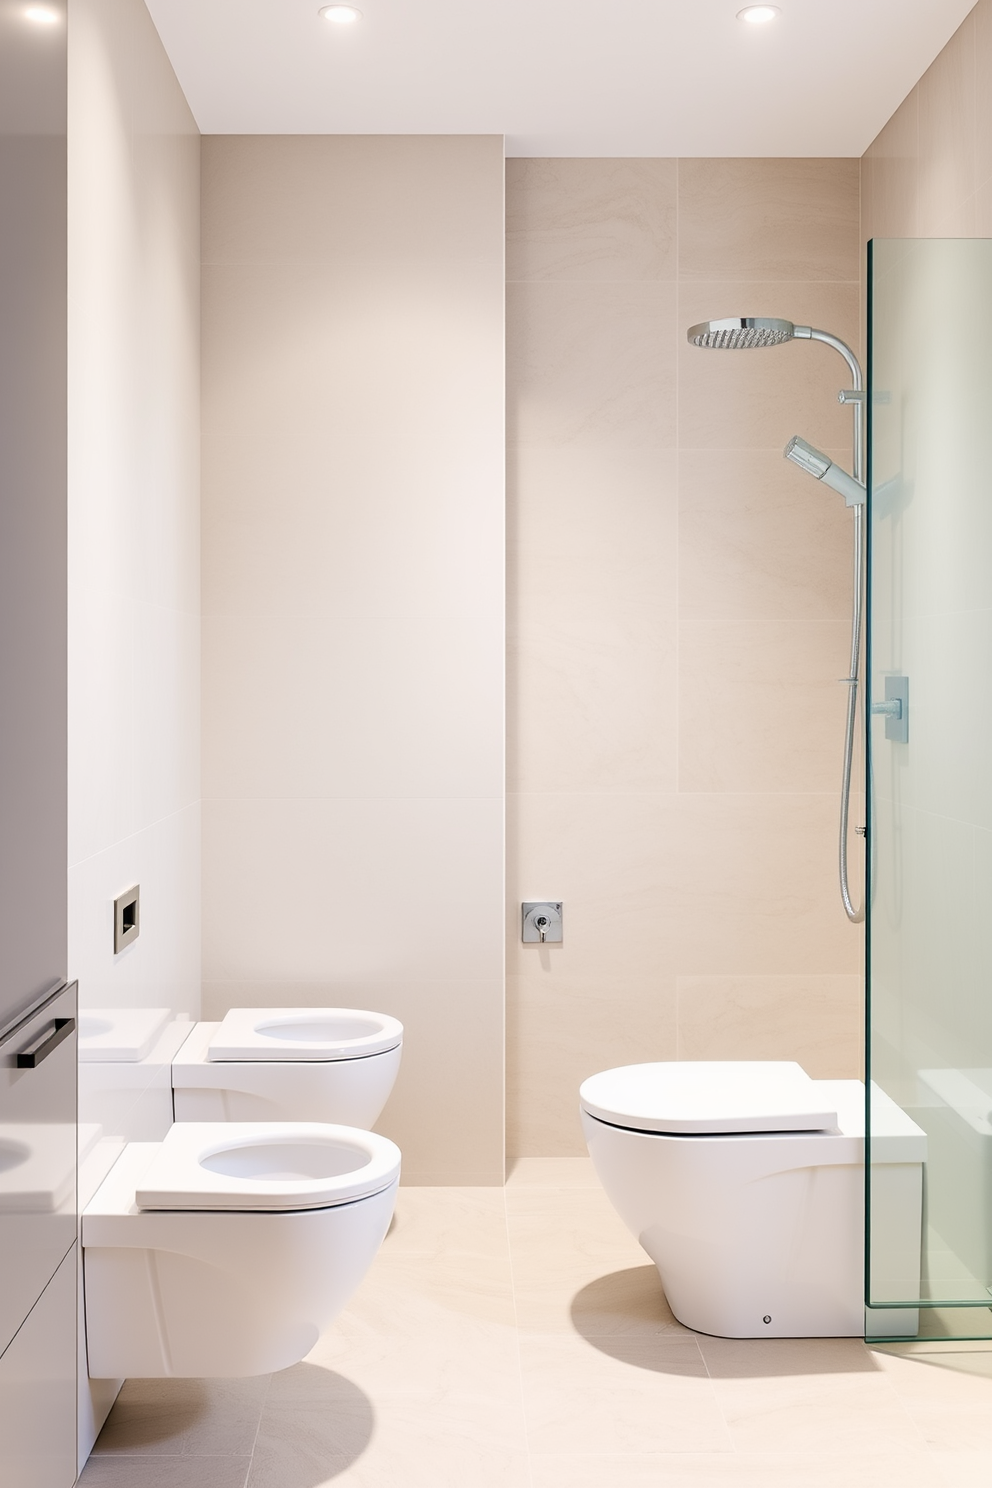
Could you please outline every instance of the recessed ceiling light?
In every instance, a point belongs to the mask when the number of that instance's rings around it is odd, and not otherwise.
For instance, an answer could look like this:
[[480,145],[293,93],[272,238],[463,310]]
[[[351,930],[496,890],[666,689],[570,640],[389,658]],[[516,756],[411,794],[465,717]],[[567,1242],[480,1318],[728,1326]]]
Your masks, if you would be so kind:
[[361,19],[362,12],[353,5],[335,3],[323,7],[318,11],[319,15],[329,22],[339,25],[351,25]]
[[48,7],[39,5],[31,5],[24,10],[25,19],[35,24],[48,26],[57,24],[60,18],[58,11]]
[[758,25],[764,24],[774,21],[781,13],[777,6],[759,4],[748,6],[738,13],[738,19],[749,24]]

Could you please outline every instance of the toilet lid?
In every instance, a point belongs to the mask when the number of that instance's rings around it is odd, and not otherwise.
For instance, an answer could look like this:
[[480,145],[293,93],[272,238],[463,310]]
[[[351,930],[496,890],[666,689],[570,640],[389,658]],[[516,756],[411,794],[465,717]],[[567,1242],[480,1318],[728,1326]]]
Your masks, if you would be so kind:
[[604,1071],[587,1079],[580,1088],[580,1104],[589,1115],[619,1127],[635,1130],[690,1134],[837,1130],[837,1110],[820,1087],[796,1062],[728,1062],[683,1061],[637,1064]]
[[358,1009],[309,1007],[305,1008],[232,1008],[224,1017],[210,1041],[207,1057],[212,1061],[327,1061],[366,1057],[396,1048],[402,1041],[403,1025],[396,1019],[380,1013]]
[[179,1123],[170,1128],[135,1188],[135,1202],[140,1209],[197,1210],[282,1211],[329,1207],[379,1193],[399,1178],[401,1152],[391,1141],[377,1134],[345,1126],[321,1123]]

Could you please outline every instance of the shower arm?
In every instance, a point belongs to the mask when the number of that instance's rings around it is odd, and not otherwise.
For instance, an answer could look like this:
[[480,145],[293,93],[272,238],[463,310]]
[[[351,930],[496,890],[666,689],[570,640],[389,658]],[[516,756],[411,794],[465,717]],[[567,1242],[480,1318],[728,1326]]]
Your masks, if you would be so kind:
[[[854,562],[850,675],[842,681],[849,687],[843,763],[838,860],[841,895],[846,915],[853,924],[862,922],[865,915],[865,901],[855,908],[850,891],[848,865],[848,848],[854,745],[857,715],[863,612],[864,571],[864,505],[853,507],[854,525]],[[864,447],[865,415],[863,378],[860,363],[846,343],[829,333],[811,327],[795,326],[794,335],[797,339],[811,339],[829,345],[845,359],[851,374],[855,397],[840,399],[852,403],[854,418],[853,462],[855,479],[864,485]],[[864,836],[866,828],[858,831]]]

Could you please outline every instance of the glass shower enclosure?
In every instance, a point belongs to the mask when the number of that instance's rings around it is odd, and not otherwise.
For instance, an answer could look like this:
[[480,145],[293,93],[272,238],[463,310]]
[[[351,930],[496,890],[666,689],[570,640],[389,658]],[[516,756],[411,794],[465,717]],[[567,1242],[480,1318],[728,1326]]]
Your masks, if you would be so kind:
[[[869,247],[869,602],[867,694],[868,726],[868,1196],[867,1293],[869,1337],[980,1338],[992,1336],[992,240],[877,240]],[[880,1089],[921,1128],[922,1234],[892,1222],[894,1173],[881,1136],[872,1139],[872,1102]]]

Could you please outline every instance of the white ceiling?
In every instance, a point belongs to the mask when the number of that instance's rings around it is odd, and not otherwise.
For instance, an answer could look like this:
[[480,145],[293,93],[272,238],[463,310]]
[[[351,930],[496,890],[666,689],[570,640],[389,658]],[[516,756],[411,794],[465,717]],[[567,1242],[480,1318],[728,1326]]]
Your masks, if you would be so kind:
[[316,14],[321,0],[146,0],[199,125],[204,133],[505,133],[508,155],[528,156],[860,156],[972,7],[973,0],[779,0],[782,16],[770,26],[748,27],[735,18],[744,0],[356,0],[365,17],[351,28],[329,25]]

